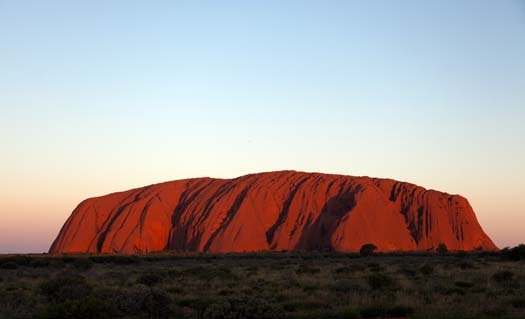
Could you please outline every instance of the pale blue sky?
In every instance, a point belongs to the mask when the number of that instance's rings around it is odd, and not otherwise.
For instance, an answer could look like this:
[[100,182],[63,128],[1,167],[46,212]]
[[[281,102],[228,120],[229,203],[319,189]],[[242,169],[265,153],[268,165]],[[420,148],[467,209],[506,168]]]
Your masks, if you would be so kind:
[[521,1],[140,1],[0,1],[0,177],[7,189],[0,193],[0,252],[45,251],[74,206],[86,197],[177,178],[202,176],[233,177],[252,172],[287,169],[396,178],[468,197],[485,229],[500,247],[525,241],[525,204],[521,199],[525,194],[525,3]]

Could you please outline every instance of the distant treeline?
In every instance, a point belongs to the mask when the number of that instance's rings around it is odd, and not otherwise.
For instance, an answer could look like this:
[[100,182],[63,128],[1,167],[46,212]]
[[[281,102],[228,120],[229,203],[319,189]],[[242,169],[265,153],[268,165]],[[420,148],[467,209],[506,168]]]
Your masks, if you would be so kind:
[[335,259],[344,258],[359,258],[372,256],[376,258],[387,257],[426,257],[431,258],[439,256],[444,256],[462,258],[484,258],[491,257],[496,259],[516,261],[525,260],[525,243],[512,248],[505,248],[499,251],[447,251],[446,248],[435,251],[391,252],[374,252],[375,249],[368,244],[363,246],[360,253],[325,252],[315,251],[290,251],[270,252],[266,251],[260,252],[236,253],[201,253],[181,251],[170,251],[154,252],[147,254],[126,255],[118,254],[71,254],[55,255],[41,254],[7,255],[0,256],[0,268],[5,268],[7,269],[18,266],[43,267],[52,266],[58,266],[75,262],[79,259],[88,259],[94,263],[131,264],[142,262],[150,262],[170,260],[185,259],[213,260],[216,259],[304,259],[329,258]]

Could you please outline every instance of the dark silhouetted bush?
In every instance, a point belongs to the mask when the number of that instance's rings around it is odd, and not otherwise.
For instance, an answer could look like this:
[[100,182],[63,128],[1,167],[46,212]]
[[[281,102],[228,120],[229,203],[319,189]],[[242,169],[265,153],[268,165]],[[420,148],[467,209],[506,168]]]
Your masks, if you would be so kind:
[[140,260],[137,256],[127,255],[101,255],[99,256],[93,256],[89,257],[93,262],[98,263],[111,263],[119,265],[126,265],[135,264],[140,262]]
[[398,270],[398,273],[405,275],[407,277],[415,277],[417,275],[417,271],[410,267],[404,266]]
[[224,280],[235,280],[239,278],[235,275],[230,268],[226,267],[217,267],[219,268],[198,266],[198,267],[189,268],[178,274],[178,276],[192,277],[196,277],[200,279],[208,281],[216,278]]
[[87,258],[77,258],[72,264],[74,268],[75,268],[81,271],[86,271],[93,267],[94,263],[91,259]]
[[525,298],[518,298],[511,301],[511,305],[515,308],[522,309],[520,310],[525,310]]
[[334,268],[333,273],[338,274],[348,274],[352,272],[351,268],[349,267],[339,267],[335,269]]
[[391,288],[395,286],[395,282],[393,278],[383,273],[375,273],[373,274],[372,274],[367,277],[367,281],[370,287],[375,290]]
[[377,249],[377,246],[373,245],[375,244],[367,243],[369,244],[363,244],[360,250],[360,255],[363,256],[369,256],[373,254]]
[[163,279],[160,275],[152,273],[148,274],[144,274],[138,277],[137,282],[137,283],[142,284],[149,286],[153,286],[160,283]]
[[448,253],[448,249],[446,245],[447,244],[441,243],[438,246],[437,251],[438,253],[443,255],[447,253]]
[[31,318],[33,317],[32,313],[37,303],[37,299],[31,292],[18,289],[17,290],[7,291],[2,291],[0,295],[0,318]]
[[91,291],[91,287],[83,276],[76,274],[59,274],[54,278],[43,282],[40,286],[41,293],[51,302],[61,302],[65,300],[74,300],[82,298],[89,294]]
[[[354,309],[348,308],[344,308],[336,312],[332,318],[337,319],[354,319],[359,317],[359,315]],[[316,317],[319,318],[324,318],[322,317]]]
[[420,272],[424,275],[428,275],[426,276],[433,274],[434,270],[434,267],[432,265],[426,264],[420,268]]
[[366,266],[360,263],[356,263],[358,264],[353,264],[349,265],[349,269],[350,268],[352,272],[361,272],[366,270]]
[[308,274],[312,275],[315,274],[319,274],[321,270],[319,268],[315,268],[308,265],[302,264],[296,271],[296,273],[299,275],[304,274]]
[[285,318],[285,312],[277,305],[271,304],[263,299],[244,297],[237,298],[230,298],[213,303],[206,308],[203,314],[203,319],[243,319],[247,318],[254,319],[280,319]]
[[6,262],[0,265],[0,269],[8,269],[13,270],[11,269],[16,269],[18,268],[18,264],[14,262],[10,261],[8,262]]
[[401,305],[398,305],[391,308],[387,309],[387,316],[394,318],[407,317],[413,314],[414,313],[414,309],[410,307]]
[[487,318],[509,318],[505,315],[507,314],[507,309],[505,306],[501,305],[486,305],[486,307],[483,311],[483,313],[486,317]]
[[459,268],[463,269],[461,270],[470,269],[475,269],[475,268],[474,264],[470,261],[463,261],[458,264]]
[[469,256],[469,253],[467,251],[463,250],[458,250],[454,252],[454,256],[460,258],[465,258]]
[[36,258],[32,260],[31,260],[29,264],[30,267],[37,268],[44,268],[50,266],[51,260],[50,258]]
[[127,315],[140,313],[143,307],[144,301],[152,290],[148,287],[143,285],[137,285],[127,289],[121,289],[116,291],[112,293],[110,297],[118,310],[122,315]]
[[378,263],[368,263],[367,265],[370,271],[375,272],[381,272],[385,270],[383,266],[382,266]]
[[514,277],[514,273],[513,272],[508,270],[503,270],[505,271],[499,271],[494,274],[493,273],[492,279],[498,283],[505,284],[503,283],[508,283],[512,281]]
[[391,318],[402,318],[407,317],[414,313],[413,308],[405,306],[400,305],[392,307],[387,307],[380,305],[374,305],[361,309],[360,313],[362,318],[382,318],[386,317]]
[[464,296],[466,293],[464,289],[458,287],[454,287],[452,288],[444,289],[442,292],[442,294],[449,296],[455,295]]
[[360,310],[360,314],[362,318],[380,318],[386,316],[386,308],[382,306],[370,306]]
[[304,312],[299,315],[294,315],[293,318],[298,319],[355,319],[360,317],[359,313],[354,310],[350,308],[344,309],[321,309]]
[[73,262],[79,257],[77,257],[73,255],[68,255],[66,254],[60,257],[60,259],[66,264],[68,264]]
[[362,289],[362,287],[350,280],[346,279],[342,279],[335,282],[334,287],[335,291],[343,293],[346,293],[354,291],[358,291]]
[[172,311],[170,306],[171,304],[171,298],[169,294],[165,290],[156,288],[152,288],[149,293],[144,300],[142,306],[141,310],[147,314],[148,314],[150,318],[165,318],[169,317]]
[[71,318],[80,319],[106,319],[114,318],[115,314],[111,303],[108,301],[93,295],[89,295],[83,298],[75,300],[68,300],[58,303],[50,303],[44,313],[39,318],[60,319],[67,319]]
[[283,305],[283,309],[287,311],[293,312],[298,311],[314,311],[328,308],[328,304],[325,302],[321,300],[315,300],[308,299],[304,300],[297,300],[285,302]]
[[173,311],[171,307],[172,301],[170,295],[165,290],[158,288],[151,288],[144,285],[137,285],[127,289],[120,289],[109,293],[107,298],[111,301],[119,315],[126,318],[130,316],[134,318],[136,316],[141,314],[149,318],[166,318],[172,315]]
[[456,287],[463,288],[467,288],[465,289],[472,288],[474,285],[474,283],[470,282],[462,281],[457,281],[454,283]]
[[501,251],[501,255],[508,259],[515,261],[524,260],[525,260],[525,244],[521,244],[513,248],[505,248]]
[[4,264],[5,263],[14,263],[19,266],[29,266],[32,261],[32,258],[22,255],[15,255],[17,256],[12,256],[1,258],[0,259],[0,265]]

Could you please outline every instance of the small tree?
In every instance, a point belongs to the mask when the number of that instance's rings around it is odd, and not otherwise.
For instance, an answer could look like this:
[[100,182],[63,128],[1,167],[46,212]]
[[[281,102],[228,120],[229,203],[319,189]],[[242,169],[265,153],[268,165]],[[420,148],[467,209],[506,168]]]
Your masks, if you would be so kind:
[[438,253],[443,255],[444,254],[448,253],[448,249],[446,245],[447,244],[441,243],[438,246],[437,251]]
[[505,248],[501,251],[502,255],[509,259],[514,261],[525,260],[525,244],[521,244],[513,248]]
[[374,244],[368,243],[362,246],[360,250],[360,254],[363,256],[368,256],[372,255],[377,248]]

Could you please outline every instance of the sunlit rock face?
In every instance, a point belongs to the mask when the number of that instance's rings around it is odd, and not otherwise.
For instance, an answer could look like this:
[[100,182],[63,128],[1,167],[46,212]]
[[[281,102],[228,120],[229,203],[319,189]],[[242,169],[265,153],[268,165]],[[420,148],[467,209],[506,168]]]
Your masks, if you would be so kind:
[[50,253],[143,253],[167,250],[179,250],[201,252],[234,252],[312,250],[350,252],[358,251],[364,243],[374,243],[380,251],[400,251],[433,250],[442,242],[451,250],[493,250],[498,249],[481,228],[468,201],[463,197],[426,189],[412,184],[385,179],[287,171],[247,175],[233,179],[196,178],[163,183],[85,200],[73,211],[50,248]]

